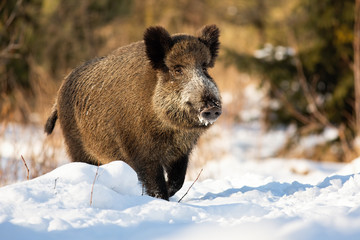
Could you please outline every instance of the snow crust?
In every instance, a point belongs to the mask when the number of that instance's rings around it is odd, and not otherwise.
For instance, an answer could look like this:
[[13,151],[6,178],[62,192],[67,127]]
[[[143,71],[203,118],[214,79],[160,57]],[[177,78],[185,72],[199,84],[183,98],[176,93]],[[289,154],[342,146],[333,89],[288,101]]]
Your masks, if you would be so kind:
[[[262,163],[258,162],[245,166],[247,173],[240,172],[237,178],[233,173],[229,178],[223,177],[196,182],[181,203],[176,203],[184,194],[192,182],[188,180],[184,186],[169,202],[142,195],[142,188],[137,179],[136,173],[124,162],[118,161],[98,167],[82,163],[72,163],[64,165],[47,174],[32,180],[18,183],[0,188],[0,225],[1,239],[28,239],[29,235],[34,239],[64,239],[68,237],[80,239],[151,239],[239,239],[239,237],[246,239],[317,239],[321,236],[327,239],[359,239],[360,231],[360,158],[347,165],[338,164],[332,167],[304,160],[298,165],[319,173],[300,177],[302,181],[287,181],[275,180],[271,175],[271,171],[288,178],[284,172],[291,170],[297,162],[278,159],[271,159]],[[224,161],[218,164],[221,169],[237,163]],[[92,205],[90,206],[91,191],[96,171],[98,172],[93,191]],[[265,169],[252,171],[251,167]],[[316,180],[327,175],[320,181]],[[205,167],[204,172],[209,170]]]

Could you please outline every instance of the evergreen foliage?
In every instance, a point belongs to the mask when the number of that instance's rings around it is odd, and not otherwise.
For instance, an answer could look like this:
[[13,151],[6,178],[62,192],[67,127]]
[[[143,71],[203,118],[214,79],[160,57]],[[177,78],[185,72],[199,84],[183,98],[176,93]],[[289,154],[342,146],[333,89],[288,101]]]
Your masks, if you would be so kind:
[[[299,78],[304,78],[315,105],[319,112],[325,116],[329,123],[338,126],[344,123],[349,129],[353,130],[354,112],[354,82],[352,65],[353,59],[354,1],[350,0],[339,1],[335,0],[313,1],[301,0],[287,19],[286,25],[288,29],[288,33],[283,44],[288,44],[288,47],[266,45],[253,55],[236,52],[227,48],[225,60],[229,63],[234,62],[241,71],[247,71],[260,76],[262,80],[270,86],[269,97],[279,104],[269,104],[266,116],[266,122],[271,126],[276,126],[280,124],[296,123],[300,128],[312,122],[320,122],[315,116],[313,107],[306,97]],[[277,42],[277,39],[267,38],[268,42]],[[289,111],[288,103],[292,105],[293,111]],[[299,114],[294,114],[294,110]]]

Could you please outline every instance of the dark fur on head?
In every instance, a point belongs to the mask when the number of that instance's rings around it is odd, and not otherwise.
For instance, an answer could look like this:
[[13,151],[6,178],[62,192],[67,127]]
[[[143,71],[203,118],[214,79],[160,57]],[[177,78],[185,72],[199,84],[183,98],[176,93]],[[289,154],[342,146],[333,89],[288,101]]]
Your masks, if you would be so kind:
[[[174,40],[168,32],[167,30],[160,26],[156,26],[154,27],[150,27],[145,31],[144,36],[144,40],[146,48],[146,53],[154,69],[161,69],[168,70],[164,62],[164,59],[166,55],[171,49],[174,44]],[[216,59],[217,58],[220,45],[219,39],[220,33],[219,28],[215,25],[208,25],[203,27],[199,35],[198,39],[208,47],[210,51],[212,57],[208,67],[213,67]]]
[[156,27],[150,27],[145,31],[144,36],[144,40],[146,48],[146,53],[148,57],[151,61],[151,63],[154,69],[166,69],[166,66],[164,62],[164,57],[165,59],[166,54],[171,48],[173,44],[172,41],[170,34],[162,27],[158,26],[154,26]]
[[199,38],[200,41],[204,43],[207,47],[209,47],[212,58],[211,63],[210,61],[209,67],[213,67],[215,62],[215,60],[218,55],[219,48],[220,44],[219,39],[220,32],[217,26],[215,25],[206,25],[201,31],[201,35]]

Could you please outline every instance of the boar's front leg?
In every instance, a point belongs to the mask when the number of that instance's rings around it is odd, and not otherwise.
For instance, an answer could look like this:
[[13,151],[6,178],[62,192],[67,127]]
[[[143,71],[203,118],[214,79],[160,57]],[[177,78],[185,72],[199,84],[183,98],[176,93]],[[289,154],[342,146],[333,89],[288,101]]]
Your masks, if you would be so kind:
[[188,156],[186,155],[171,163],[166,167],[166,168],[168,180],[167,182],[168,192],[168,196],[170,197],[174,195],[178,190],[180,190],[183,185],[186,173],[186,171],[188,164]]
[[165,200],[169,200],[168,192],[164,175],[164,171],[162,166],[158,163],[153,162],[148,165],[142,168],[138,169],[137,173],[140,180],[144,185],[146,190],[146,193],[150,196],[158,198],[161,198]]

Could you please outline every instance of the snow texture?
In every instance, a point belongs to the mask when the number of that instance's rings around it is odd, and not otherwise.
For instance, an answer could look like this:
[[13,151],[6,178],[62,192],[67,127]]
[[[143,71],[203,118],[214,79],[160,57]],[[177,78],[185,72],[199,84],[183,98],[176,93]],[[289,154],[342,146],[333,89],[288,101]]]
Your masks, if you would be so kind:
[[[285,159],[249,160],[240,161],[233,156],[227,156],[221,161],[208,163],[204,168],[204,173],[213,174],[215,170],[222,173],[216,178],[207,178],[203,176],[191,189],[181,202],[177,202],[188,189],[193,181],[187,181],[184,186],[169,202],[142,195],[142,188],[137,179],[136,173],[124,162],[118,161],[98,167],[81,163],[70,163],[62,166],[49,173],[34,179],[10,185],[0,188],[0,232],[1,239],[116,239],[275,239],[360,239],[360,158],[349,164],[314,163],[310,161]],[[91,189],[98,170],[93,191],[92,205],[90,207]]]

